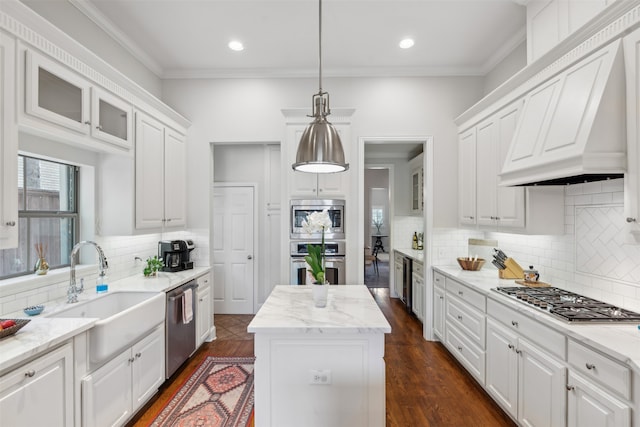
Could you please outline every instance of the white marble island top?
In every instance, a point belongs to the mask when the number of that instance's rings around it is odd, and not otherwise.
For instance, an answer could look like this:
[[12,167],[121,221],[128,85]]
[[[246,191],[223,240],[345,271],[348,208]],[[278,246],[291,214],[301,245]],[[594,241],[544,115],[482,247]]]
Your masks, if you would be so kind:
[[330,285],[327,306],[323,308],[318,308],[313,305],[311,286],[300,286],[282,285],[276,286],[248,327],[248,332],[253,333],[352,334],[391,333],[391,327],[373,298],[367,287],[363,285]]

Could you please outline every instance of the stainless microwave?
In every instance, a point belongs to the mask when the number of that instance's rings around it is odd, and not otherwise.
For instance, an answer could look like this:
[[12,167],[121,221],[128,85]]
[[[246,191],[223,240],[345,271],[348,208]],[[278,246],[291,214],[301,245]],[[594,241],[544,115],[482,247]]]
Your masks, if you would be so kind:
[[325,232],[325,239],[345,239],[345,229],[344,225],[345,219],[345,200],[312,199],[306,200],[295,199],[291,200],[290,211],[290,238],[295,239],[312,240],[321,238],[321,233],[313,234],[306,233],[303,227],[303,222],[310,213],[327,210],[329,216],[332,224],[329,230]]

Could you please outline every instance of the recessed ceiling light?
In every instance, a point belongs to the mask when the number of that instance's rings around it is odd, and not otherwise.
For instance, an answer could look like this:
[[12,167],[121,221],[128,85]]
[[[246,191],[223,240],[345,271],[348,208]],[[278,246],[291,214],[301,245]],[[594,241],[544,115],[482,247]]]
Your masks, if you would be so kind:
[[411,48],[415,44],[414,40],[410,38],[407,38],[400,41],[399,46],[400,48],[405,49]]
[[244,46],[243,45],[240,41],[237,41],[233,40],[235,41],[230,41],[228,45],[229,48],[234,51],[240,51],[244,50]]

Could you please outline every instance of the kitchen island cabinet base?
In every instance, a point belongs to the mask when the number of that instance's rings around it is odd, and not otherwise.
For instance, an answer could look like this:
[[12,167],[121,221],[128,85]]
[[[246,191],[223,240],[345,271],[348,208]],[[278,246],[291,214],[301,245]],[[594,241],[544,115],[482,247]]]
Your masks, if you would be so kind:
[[255,414],[256,426],[291,426],[304,425],[308,427],[320,426],[381,427],[385,425],[385,387],[384,334],[353,334],[321,336],[317,334],[255,334]]

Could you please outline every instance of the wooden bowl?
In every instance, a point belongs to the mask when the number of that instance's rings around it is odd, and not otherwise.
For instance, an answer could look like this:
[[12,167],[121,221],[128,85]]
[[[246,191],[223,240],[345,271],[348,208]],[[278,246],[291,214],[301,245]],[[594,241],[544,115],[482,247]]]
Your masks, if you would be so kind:
[[474,261],[473,259],[465,258],[457,258],[458,263],[464,271],[465,270],[472,271],[476,271],[480,270],[483,266],[485,262],[485,260],[481,258],[479,258]]

